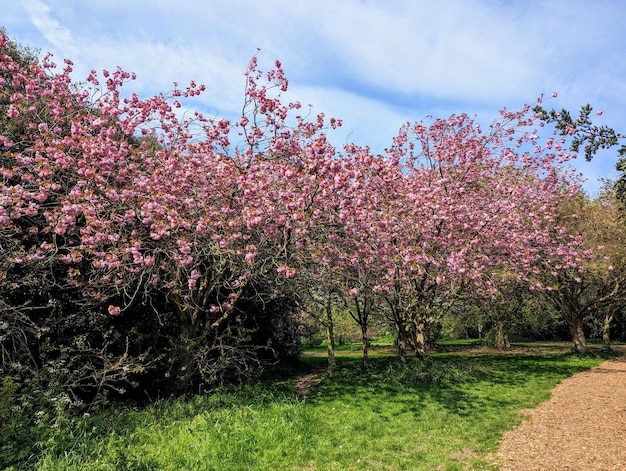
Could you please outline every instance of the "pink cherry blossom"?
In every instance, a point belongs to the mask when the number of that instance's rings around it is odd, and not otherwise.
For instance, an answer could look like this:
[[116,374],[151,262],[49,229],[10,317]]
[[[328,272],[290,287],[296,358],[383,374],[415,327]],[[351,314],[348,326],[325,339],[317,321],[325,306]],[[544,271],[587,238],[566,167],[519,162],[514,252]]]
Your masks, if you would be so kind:
[[[283,101],[289,84],[280,61],[267,73],[260,72],[256,55],[245,69],[242,116],[231,121],[194,112],[179,117],[177,107],[189,108],[205,88],[194,81],[153,97],[141,98],[123,88],[135,75],[123,70],[90,72],[84,90],[73,89],[68,61],[63,71],[56,71],[49,55],[38,66],[27,70],[5,55],[0,61],[1,75],[15,78],[28,93],[18,95],[10,92],[7,119],[21,119],[30,112],[21,152],[12,152],[15,143],[0,135],[9,163],[0,168],[0,228],[9,235],[13,225],[34,218],[39,224],[33,235],[51,245],[39,250],[35,244],[12,258],[24,262],[60,261],[65,272],[94,293],[115,317],[123,310],[116,303],[132,303],[135,292],[147,297],[158,290],[173,304],[180,323],[193,331],[205,322],[226,322],[247,288],[269,287],[257,296],[270,298],[300,280],[315,280],[314,287],[354,297],[379,296],[405,316],[397,322],[419,324],[420,316],[432,315],[462,292],[491,296],[511,279],[528,280],[540,264],[558,261],[562,266],[577,267],[577,241],[568,240],[556,222],[558,203],[578,191],[576,175],[562,168],[571,157],[553,137],[543,142],[529,106],[517,111],[503,110],[490,129],[482,129],[472,117],[464,114],[404,124],[379,156],[366,146],[347,144],[336,150],[328,136],[342,121],[320,112],[307,118],[299,103]],[[28,110],[44,101],[54,119],[53,127]]]
[[118,316],[121,312],[121,310],[119,306],[109,305],[108,309],[108,313],[112,316]]

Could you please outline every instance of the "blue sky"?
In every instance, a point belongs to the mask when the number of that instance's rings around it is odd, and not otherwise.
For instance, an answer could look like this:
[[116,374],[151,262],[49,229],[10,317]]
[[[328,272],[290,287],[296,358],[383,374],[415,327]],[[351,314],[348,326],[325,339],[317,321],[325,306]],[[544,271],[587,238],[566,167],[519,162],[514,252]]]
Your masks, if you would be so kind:
[[[313,111],[343,119],[344,125],[333,137],[337,146],[347,141],[370,145],[378,153],[388,146],[403,121],[419,121],[427,114],[442,118],[452,113],[477,114],[479,122],[490,123],[503,106],[513,109],[556,91],[560,96],[545,105],[576,110],[585,102],[605,112],[598,121],[626,133],[626,2],[617,0],[240,0],[13,0],[4,3],[1,22],[13,40],[54,54],[58,59],[69,57],[75,62],[77,80],[85,77],[90,69],[114,69],[117,65],[138,75],[134,88],[143,96],[170,90],[173,81],[183,84],[193,79],[208,86],[198,105],[206,113],[231,118],[241,111],[245,66],[260,47],[259,62],[266,71],[275,58],[280,60],[290,81],[289,98],[313,105]],[[574,164],[588,180],[584,188],[593,195],[599,177],[614,178],[615,151],[600,155],[589,164],[581,158]]]

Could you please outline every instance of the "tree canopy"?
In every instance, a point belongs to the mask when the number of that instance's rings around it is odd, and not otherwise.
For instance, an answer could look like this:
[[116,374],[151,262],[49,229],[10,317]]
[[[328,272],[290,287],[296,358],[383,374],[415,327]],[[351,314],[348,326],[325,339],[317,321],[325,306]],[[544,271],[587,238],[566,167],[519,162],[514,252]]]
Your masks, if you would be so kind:
[[91,72],[81,86],[72,82],[73,63],[66,58],[60,71],[49,54],[39,61],[13,45],[4,34],[0,36],[0,246],[4,255],[0,265],[0,324],[3,330],[3,369],[24,369],[27,362],[80,397],[92,397],[102,390],[146,389],[148,381],[164,391],[183,391],[227,378],[247,376],[265,365],[297,355],[299,347],[298,319],[317,301],[352,303],[359,321],[372,306],[392,319],[402,357],[408,349],[425,354],[427,332],[461,296],[493,300],[515,283],[541,290],[551,286],[540,274],[585,269],[591,253],[580,234],[570,234],[560,218],[563,204],[580,194],[579,180],[563,167],[571,157],[568,126],[556,125],[552,137],[541,139],[541,123],[559,118],[527,106],[518,111],[503,110],[487,130],[465,114],[404,124],[383,154],[374,154],[369,147],[348,144],[337,150],[328,137],[341,123],[340,119],[303,115],[300,104],[283,102],[289,84],[279,60],[264,74],[253,56],[244,75],[242,116],[235,121],[179,112],[206,88],[195,82],[146,99],[125,91],[124,86],[137,77],[123,70]]

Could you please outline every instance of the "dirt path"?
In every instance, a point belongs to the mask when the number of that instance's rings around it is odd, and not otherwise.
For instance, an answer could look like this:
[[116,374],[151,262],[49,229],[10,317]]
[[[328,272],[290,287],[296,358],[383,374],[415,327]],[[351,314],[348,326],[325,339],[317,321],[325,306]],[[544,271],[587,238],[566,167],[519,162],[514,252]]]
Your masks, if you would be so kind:
[[529,418],[517,428],[505,434],[494,460],[502,471],[564,471],[568,470],[585,471],[626,471],[626,356],[604,362],[593,369],[566,379],[553,390],[551,399],[532,410],[528,411]]

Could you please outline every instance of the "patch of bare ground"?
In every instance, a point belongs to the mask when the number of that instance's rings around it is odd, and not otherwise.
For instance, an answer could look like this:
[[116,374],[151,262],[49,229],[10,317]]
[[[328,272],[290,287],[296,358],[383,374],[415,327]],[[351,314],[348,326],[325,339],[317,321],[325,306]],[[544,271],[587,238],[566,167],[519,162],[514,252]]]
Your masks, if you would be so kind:
[[526,412],[528,419],[515,429],[505,433],[498,450],[491,458],[503,471],[564,471],[568,470],[585,471],[626,471],[626,355],[603,362],[597,367],[564,380],[553,390],[551,398],[536,408]]
[[[438,351],[450,353],[465,354],[484,354],[488,355],[495,354],[535,354],[566,353],[572,350],[572,342],[530,342],[528,343],[517,343],[511,344],[510,348],[504,349],[498,349],[491,346],[481,345],[446,345],[439,347]],[[602,347],[593,345],[589,348],[593,349],[598,349]]]
[[297,393],[301,398],[306,399],[309,393],[313,388],[317,384],[321,381],[320,377],[322,370],[314,370],[313,372],[299,379],[295,387]]
[[[446,344],[438,345],[436,349],[428,353],[436,353],[475,354],[483,354],[487,355],[498,354],[533,354],[566,353],[572,351],[572,342],[528,342],[526,343],[513,343],[510,348],[504,349],[497,349],[493,347],[484,345],[452,344]],[[374,347],[370,349],[370,354],[387,355],[398,355],[398,350],[394,347]],[[338,357],[344,355],[359,355],[361,351],[359,346],[349,350],[336,350],[334,354]],[[327,357],[327,351],[307,351],[302,356],[311,357]],[[590,350],[598,350],[603,347],[600,345],[589,345]],[[622,346],[614,349],[626,348]],[[408,356],[413,355],[407,351]]]

